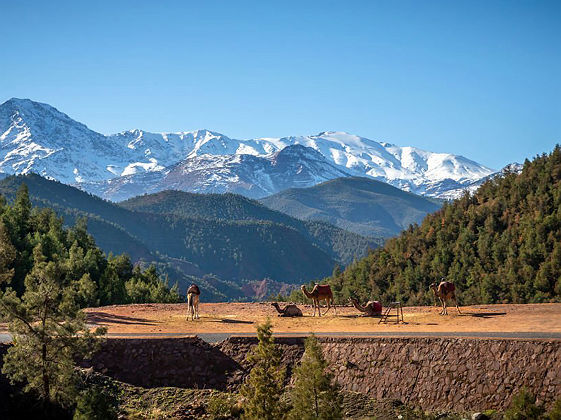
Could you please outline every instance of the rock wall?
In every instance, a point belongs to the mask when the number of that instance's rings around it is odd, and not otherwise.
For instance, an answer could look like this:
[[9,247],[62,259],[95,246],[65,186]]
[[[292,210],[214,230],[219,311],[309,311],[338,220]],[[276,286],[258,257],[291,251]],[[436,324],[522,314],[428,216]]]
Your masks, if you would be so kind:
[[[451,409],[455,410],[500,409],[507,407],[513,394],[525,387],[537,396],[538,401],[550,406],[556,399],[561,398],[561,341],[430,338],[333,338],[320,338],[324,352],[337,381],[343,389],[363,393],[375,399],[397,399],[427,409]],[[244,359],[251,346],[256,344],[255,339],[233,337],[220,344],[221,351],[242,366],[249,369]],[[299,360],[303,352],[303,340],[279,338],[277,342],[283,350],[285,364],[291,365]]]
[[[343,389],[363,393],[375,399],[397,399],[425,409],[477,410],[505,408],[510,402],[511,396],[523,386],[527,388],[549,407],[557,398],[561,398],[561,340],[515,340],[428,338],[330,338],[319,338],[336,379]],[[85,365],[123,381],[146,387],[171,386],[198,388],[237,389],[251,368],[245,359],[257,338],[233,337],[223,342],[211,345],[197,338],[161,339],[108,339],[99,353]],[[299,361],[303,353],[303,338],[277,338],[289,376],[295,363]]]

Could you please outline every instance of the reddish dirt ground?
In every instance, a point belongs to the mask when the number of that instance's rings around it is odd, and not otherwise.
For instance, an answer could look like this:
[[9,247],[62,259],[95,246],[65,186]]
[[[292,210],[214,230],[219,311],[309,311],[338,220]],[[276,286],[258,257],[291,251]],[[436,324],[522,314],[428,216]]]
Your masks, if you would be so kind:
[[463,333],[506,332],[528,332],[561,333],[561,303],[539,304],[482,305],[461,307],[461,314],[457,313],[456,308],[449,308],[449,316],[440,316],[438,307],[407,307],[403,308],[405,323],[397,323],[378,324],[379,318],[360,317],[358,311],[351,307],[337,307],[337,316],[332,310],[320,318],[311,316],[313,311],[310,306],[299,305],[303,311],[305,317],[297,318],[281,318],[269,303],[200,303],[200,320],[191,321],[187,319],[187,304],[144,304],[111,306],[87,309],[88,322],[94,326],[106,326],[111,334],[129,333],[142,334],[167,333],[178,333],[188,335],[200,333],[255,333],[255,325],[270,317],[273,324],[273,330],[280,333],[329,332],[353,333],[366,332],[394,332],[398,335],[402,332],[459,332]]

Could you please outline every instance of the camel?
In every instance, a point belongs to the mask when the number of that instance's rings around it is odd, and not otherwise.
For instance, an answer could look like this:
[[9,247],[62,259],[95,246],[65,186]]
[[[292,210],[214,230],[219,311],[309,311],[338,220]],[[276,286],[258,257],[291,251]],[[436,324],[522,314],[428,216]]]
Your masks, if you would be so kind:
[[329,285],[323,285],[315,284],[311,292],[308,292],[305,285],[301,285],[301,290],[307,298],[312,299],[312,303],[314,310],[314,317],[316,312],[316,306],[318,311],[319,316],[321,317],[320,301],[325,300],[327,304],[327,309],[324,315],[328,312],[332,304],[336,315],[336,309],[333,298],[333,294]]
[[199,319],[199,308],[200,292],[201,294],[199,287],[195,284],[193,284],[188,288],[187,293],[188,317],[191,316],[191,320],[195,319]]
[[364,313],[359,316],[371,317],[376,316],[380,316],[382,312],[382,305],[377,301],[368,301],[363,307],[360,303],[356,298],[351,297],[349,300],[353,305],[356,309]]
[[430,286],[436,297],[438,297],[442,305],[442,310],[439,315],[448,315],[447,306],[446,301],[450,299],[454,301],[459,314],[461,314],[457,301],[455,293],[455,286],[453,283],[446,281],[441,281],[441,283],[437,285],[437,283],[432,283]]
[[278,317],[301,317],[303,316],[302,312],[297,306],[293,304],[289,304],[284,307],[286,308],[281,309],[277,302],[271,304],[279,313]]

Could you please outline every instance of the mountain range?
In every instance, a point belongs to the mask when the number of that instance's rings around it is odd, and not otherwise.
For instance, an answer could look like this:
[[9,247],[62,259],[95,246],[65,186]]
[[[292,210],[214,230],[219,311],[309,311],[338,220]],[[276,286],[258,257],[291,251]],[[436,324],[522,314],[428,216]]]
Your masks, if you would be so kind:
[[178,282],[183,293],[194,279],[205,286],[208,299],[233,299],[247,297],[265,279],[277,289],[329,275],[336,264],[345,265],[367,253],[368,249],[378,247],[383,241],[365,237],[322,222],[303,221],[270,209],[255,201],[239,195],[229,194],[194,194],[177,191],[170,191],[141,196],[118,205],[75,188],[34,174],[10,176],[0,181],[0,194],[11,201],[22,183],[27,185],[33,205],[54,209],[68,225],[73,225],[78,217],[88,217],[88,230],[106,253],[128,253],[135,262],[158,264],[160,271],[168,274],[172,282]]
[[262,198],[289,188],[308,187],[336,178],[354,176],[366,177],[385,182],[406,191],[433,197],[459,196],[463,189],[496,172],[464,157],[446,153],[434,153],[411,147],[402,147],[342,132],[323,132],[316,135],[238,140],[207,130],[173,133],[150,133],[137,129],[110,135],[103,135],[72,119],[52,106],[27,99],[13,98],[0,105],[0,173],[9,174],[37,173],[114,201],[123,200],[140,194],[172,189],[202,193],[235,192],[251,198]]

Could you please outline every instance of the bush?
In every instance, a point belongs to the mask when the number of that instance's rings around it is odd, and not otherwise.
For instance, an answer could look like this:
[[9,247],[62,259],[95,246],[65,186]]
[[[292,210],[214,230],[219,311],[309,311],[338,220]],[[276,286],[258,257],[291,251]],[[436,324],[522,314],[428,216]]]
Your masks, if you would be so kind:
[[212,417],[214,419],[225,419],[233,417],[237,417],[237,398],[232,394],[217,393],[212,395],[208,402],[207,411]]
[[552,408],[548,413],[546,417],[549,420],[561,420],[561,399],[558,399],[554,404]]
[[103,391],[102,387],[93,387],[83,391],[77,396],[76,407],[74,415],[74,420],[108,420],[117,419],[116,403],[113,398]]
[[519,393],[513,396],[511,403],[508,409],[505,413],[504,418],[506,420],[536,420],[544,418],[545,409],[541,405],[537,405],[535,396],[529,392],[526,388],[522,388]]

